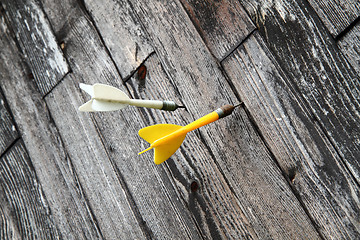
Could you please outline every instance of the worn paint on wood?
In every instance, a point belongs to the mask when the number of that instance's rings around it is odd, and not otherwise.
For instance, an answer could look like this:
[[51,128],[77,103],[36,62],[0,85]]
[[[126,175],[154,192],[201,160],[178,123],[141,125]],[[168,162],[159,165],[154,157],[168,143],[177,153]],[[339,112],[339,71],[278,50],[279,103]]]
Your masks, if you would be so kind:
[[255,27],[247,14],[240,4],[236,0],[210,1],[180,0],[206,44],[217,59],[220,61],[226,57],[232,51],[253,31]]
[[7,223],[11,222],[10,231],[6,225],[1,224],[0,235],[3,235],[4,239],[8,239],[5,237],[10,237],[21,236],[22,239],[58,239],[61,237],[50,215],[50,210],[46,201],[32,165],[29,158],[22,141],[18,140],[16,144],[0,158],[0,215],[0,219],[6,219]]
[[258,33],[256,33],[223,62],[223,66],[255,121],[261,131],[263,136],[283,171],[286,175],[292,187],[303,204],[325,239],[331,238],[340,239],[356,239],[360,234],[360,227],[358,223],[358,214],[360,210],[358,203],[360,194],[357,184],[326,137],[317,123],[314,123],[302,103],[298,101],[299,97],[288,87],[283,74],[276,64],[275,60]]
[[127,79],[153,51],[152,47],[131,8],[131,5],[125,0],[118,1],[114,0],[107,1],[106,3],[95,0],[84,0],[85,6],[94,20],[96,26],[118,69],[123,79]]
[[356,0],[343,0],[339,1],[329,0],[309,0],[310,5],[314,8],[317,14],[318,14],[322,21],[335,39],[340,34],[344,32],[352,23],[360,17],[360,1]]
[[13,31],[16,36],[18,44],[26,60],[30,67],[33,76],[39,91],[44,96],[68,73],[69,69],[66,61],[57,42],[46,17],[39,5],[37,1],[13,0],[4,0],[2,3]]
[[334,42],[316,16],[301,2],[293,0],[280,1],[276,0],[274,4],[269,5],[262,1],[255,1],[241,0],[243,4],[257,25],[262,36],[287,76],[289,80],[288,84],[299,92],[316,119],[340,154],[343,160],[359,183],[360,181],[360,140],[359,110],[360,106],[360,83],[357,74],[338,49]]

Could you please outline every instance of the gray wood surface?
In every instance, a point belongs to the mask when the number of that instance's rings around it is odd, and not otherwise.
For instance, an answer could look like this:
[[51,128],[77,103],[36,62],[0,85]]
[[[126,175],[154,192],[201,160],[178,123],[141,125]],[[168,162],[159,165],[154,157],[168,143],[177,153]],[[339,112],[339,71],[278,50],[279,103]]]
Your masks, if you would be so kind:
[[206,44],[217,59],[220,61],[226,57],[232,51],[256,28],[242,7],[238,2],[233,0],[213,1],[180,0],[187,12]]
[[[57,129],[49,112],[47,107],[33,82],[29,80],[28,75],[29,70],[24,63],[12,38],[11,38],[8,30],[3,28],[2,37],[0,40],[1,57],[0,66],[2,78],[0,82],[1,87],[7,100],[26,147],[39,183],[42,187],[44,193],[43,197],[47,202],[55,223],[64,239],[96,239],[101,237],[97,224],[81,185],[80,185],[77,174],[74,170],[71,160],[65,150]],[[6,26],[2,23],[0,26]]]
[[314,123],[310,115],[304,108],[303,104],[298,101],[299,97],[287,85],[284,75],[276,64],[275,60],[258,33],[256,33],[223,62],[223,66],[258,126],[264,138],[290,183],[296,194],[307,210],[313,221],[325,239],[356,239],[360,237],[360,226],[358,220],[360,210],[359,203],[360,192],[357,184],[337,153],[322,131],[318,123]]
[[[0,215],[0,233],[1,239],[14,239],[19,236],[22,239],[59,239],[60,235],[50,215],[50,211],[46,199],[44,199],[43,193],[28,155],[22,141],[18,140],[0,159]],[[2,219],[6,219],[4,225]]]
[[256,23],[262,36],[277,60],[280,66],[288,77],[288,84],[301,94],[309,109],[313,112],[314,120],[318,121],[347,166],[359,183],[360,181],[360,140],[359,110],[360,86],[357,74],[338,49],[334,42],[316,16],[300,1],[287,0],[283,1],[275,0],[276,4],[269,5],[262,1],[255,1],[241,0],[242,4]]
[[308,0],[310,4],[315,10],[327,28],[335,39],[340,34],[344,32],[352,23],[360,17],[360,1],[356,0],[343,0],[339,1],[329,0]]
[[[1,89],[0,90],[0,157],[8,148],[18,137],[18,132],[10,112],[8,110],[7,104],[6,100],[3,95]],[[3,75],[1,74],[0,74],[1,77]]]
[[[170,183],[166,173],[163,169],[154,165],[150,156],[147,160],[141,159],[136,155],[141,151],[141,141],[137,133],[139,129],[146,126],[140,117],[138,111],[131,107],[121,112],[107,113],[82,113],[69,112],[65,109],[61,110],[55,100],[49,99],[55,120],[67,137],[66,141],[72,154],[79,154],[79,142],[86,144],[92,143],[93,155],[98,156],[103,152],[108,156],[102,158],[100,167],[95,160],[91,161],[87,160],[87,167],[79,168],[85,175],[91,169],[103,168],[110,176],[116,174],[118,179],[108,179],[112,186],[124,187],[129,203],[123,203],[119,206],[129,206],[133,211],[122,209],[124,215],[134,212],[139,225],[137,231],[136,224],[129,225],[127,229],[134,232],[143,230],[147,237],[151,238],[200,239],[201,237],[193,220],[187,209],[180,201],[175,189]],[[54,99],[79,91],[78,83],[83,82],[90,84],[98,82],[110,84],[125,89],[115,67],[94,27],[84,18],[74,25],[64,41],[73,43],[68,45],[66,52],[73,70],[72,79],[59,85],[59,91],[54,91]],[[72,129],[72,134],[68,133],[68,123],[61,121],[64,115],[71,116],[75,114],[80,120],[73,125],[82,125],[80,129]],[[89,95],[83,93],[84,98],[74,98],[79,95],[78,93],[66,104],[78,106],[89,99]],[[100,177],[93,180],[89,179],[84,182],[92,182],[97,183],[102,181]],[[94,187],[94,191],[102,192],[104,188]],[[122,232],[126,230],[116,227],[117,231]],[[90,122],[91,118],[95,122],[95,126]],[[116,214],[112,213],[110,217],[115,218]],[[85,162],[78,156],[74,158]],[[82,149],[90,148],[84,145]],[[100,139],[96,131],[100,133]],[[106,228],[102,230],[109,232]],[[87,141],[83,141],[84,137]]]
[[340,49],[344,54],[349,62],[356,71],[358,76],[360,76],[360,23],[358,23],[346,34],[340,39],[337,43]]
[[[257,237],[261,239],[275,237],[304,236],[317,239],[318,235],[278,168],[271,155],[256,132],[245,111],[240,108],[230,117],[199,129],[198,136],[207,148],[194,148],[199,141],[195,141],[195,133],[188,136],[189,145],[185,145],[183,149],[191,149],[191,152],[185,152],[184,161],[173,161],[181,166],[185,163],[199,175],[200,184],[204,186],[204,197],[207,203],[211,199],[218,199],[210,209],[216,213],[213,217],[214,221],[221,224],[222,236],[228,238],[239,236],[239,234],[248,234],[253,238]],[[148,32],[166,72],[168,73],[182,100],[190,114],[187,123],[206,114],[226,103],[237,103],[237,99],[211,54],[203,44],[200,35],[196,34],[196,29],[192,24],[185,11],[181,11],[180,3],[164,4],[159,1],[146,2],[138,1],[133,1],[133,6]],[[229,207],[241,210],[249,223],[234,219],[231,220],[225,217]],[[230,189],[233,194],[222,194],[221,191]],[[230,198],[236,198],[237,206],[231,203]],[[291,215],[296,211],[297,218]],[[181,49],[193,49],[185,52]],[[201,156],[205,157],[197,162]],[[235,214],[231,218],[241,215]]]
[[127,79],[151,53],[153,49],[137,19],[132,10],[130,5],[127,0],[123,0],[119,1],[115,0],[108,0],[105,5],[104,2],[93,0],[84,0],[85,6],[89,12],[108,50],[110,55],[113,59],[123,79]]
[[24,55],[24,57],[29,65],[33,76],[39,91],[44,96],[68,73],[69,69],[66,61],[58,44],[47,19],[38,2],[34,0],[29,1],[21,0],[3,0],[2,4],[10,24],[16,36],[18,45]]

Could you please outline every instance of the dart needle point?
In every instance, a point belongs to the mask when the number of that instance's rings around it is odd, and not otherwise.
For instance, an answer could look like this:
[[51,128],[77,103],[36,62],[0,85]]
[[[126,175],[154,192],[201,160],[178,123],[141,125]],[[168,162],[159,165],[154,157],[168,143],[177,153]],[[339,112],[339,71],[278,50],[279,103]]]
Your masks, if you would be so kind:
[[138,155],[139,155],[147,151],[152,149],[151,145],[150,147],[138,153]]

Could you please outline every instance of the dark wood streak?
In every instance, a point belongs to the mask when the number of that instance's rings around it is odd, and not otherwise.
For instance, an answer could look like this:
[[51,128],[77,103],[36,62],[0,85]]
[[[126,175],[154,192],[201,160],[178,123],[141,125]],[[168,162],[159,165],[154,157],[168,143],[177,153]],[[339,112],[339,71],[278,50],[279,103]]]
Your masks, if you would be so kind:
[[[4,153],[9,146],[19,137],[19,135],[12,117],[11,113],[9,112],[6,100],[3,95],[1,89],[0,90],[0,156]],[[0,70],[2,73],[1,69],[2,65],[0,65]],[[0,76],[3,77],[2,75],[0,72]]]
[[356,0],[343,0],[339,1],[327,0],[308,0],[311,6],[312,6],[334,38],[336,38],[346,30],[360,15],[360,1]]
[[187,12],[206,44],[214,55],[220,62],[223,59],[233,50],[256,28],[243,8],[238,2],[233,0],[213,1],[180,0]]
[[339,156],[320,128],[318,123],[314,123],[299,98],[288,86],[284,76],[272,55],[259,34],[255,33],[237,50],[223,62],[223,66],[253,117],[270,149],[275,156],[281,168],[288,178],[291,185],[306,210],[323,237],[327,239],[333,238],[338,239],[357,239],[360,235],[360,227],[358,223],[358,218],[360,210],[358,203],[360,194],[359,188]]
[[360,183],[360,141],[359,109],[360,85],[357,74],[338,49],[335,43],[315,14],[308,6],[301,1],[289,0],[284,1],[274,0],[272,5],[261,1],[240,0],[258,27],[259,31],[281,67],[287,76],[289,86],[299,92],[316,119],[330,140],[357,181]]
[[359,80],[360,72],[360,22],[359,22],[347,33],[337,42],[339,48],[344,54],[350,63],[356,71],[358,75],[357,77]]
[[29,1],[21,0],[4,0],[2,3],[8,18],[11,27],[15,34],[19,46],[30,68],[37,86],[40,93],[44,96],[68,73],[69,69],[66,61],[58,44],[47,19],[38,2],[34,0]]

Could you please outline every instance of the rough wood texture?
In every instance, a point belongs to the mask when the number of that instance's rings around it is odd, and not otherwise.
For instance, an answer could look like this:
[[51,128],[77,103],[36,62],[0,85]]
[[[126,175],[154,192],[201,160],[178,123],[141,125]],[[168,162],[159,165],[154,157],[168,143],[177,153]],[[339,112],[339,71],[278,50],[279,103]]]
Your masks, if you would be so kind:
[[217,59],[220,61],[226,57],[232,51],[256,28],[249,18],[247,14],[238,2],[234,0],[208,1],[185,0],[181,0],[182,3],[193,22],[206,44]]
[[302,103],[296,100],[300,98],[293,93],[284,80],[284,75],[279,71],[271,54],[257,32],[223,62],[224,68],[229,76],[259,127],[268,145],[278,161],[280,166],[287,176],[296,193],[325,239],[356,239],[360,237],[360,226],[358,220],[360,211],[359,200],[360,193],[357,185],[328,140],[323,134],[318,124],[313,124],[312,120],[304,109]]
[[[61,109],[55,100],[62,96],[75,95],[67,101],[67,105],[79,106],[90,97],[86,94],[80,94],[79,83],[84,82],[90,84],[99,82],[121,87],[122,81],[117,72],[115,67],[107,53],[95,29],[86,18],[81,18],[71,28],[68,35],[64,40],[69,43],[66,53],[73,70],[72,79],[68,79],[49,95],[49,104],[54,114],[55,121],[67,137],[66,143],[69,147],[70,155],[85,154],[90,159],[95,157],[99,158],[105,153],[108,157],[102,157],[101,165],[95,160],[87,160],[86,166],[78,169],[85,175],[89,175],[88,171],[94,171],[99,168],[104,169],[109,176],[116,174],[118,179],[107,179],[115,188],[124,187],[128,198],[128,203],[123,202],[115,209],[109,218],[113,219],[117,218],[116,209],[120,208],[130,207],[136,216],[139,226],[149,238],[159,239],[163,238],[168,239],[172,238],[179,239],[202,239],[191,216],[179,199],[164,170],[154,165],[150,158],[145,160],[139,158],[136,153],[140,152],[141,141],[136,132],[145,125],[136,110],[131,107],[123,112],[105,113],[96,113],[70,112],[66,109]],[[83,127],[74,129],[68,129],[69,124],[62,121],[63,115],[70,116],[77,116],[78,122],[70,125]],[[114,227],[119,233],[129,231],[135,236],[137,223],[124,229]],[[84,182],[88,184],[103,182],[101,175],[95,180],[88,179]],[[88,153],[88,147],[81,144],[89,144],[94,152]],[[81,162],[86,161],[77,155],[74,159]],[[94,186],[94,191],[103,191],[103,188]],[[130,210],[122,209],[123,214],[131,214]],[[91,115],[96,123],[96,130],[91,121]],[[119,224],[125,220],[119,220],[113,222]],[[99,132],[102,139],[100,139],[95,130]],[[79,94],[86,97],[79,99]],[[88,139],[84,143],[83,139]]]
[[28,70],[18,55],[18,50],[14,42],[9,36],[9,32],[4,24],[0,24],[2,26],[0,44],[0,69],[1,79],[0,84],[5,96],[14,115],[14,119],[21,133],[33,165],[36,172],[39,183],[43,187],[44,197],[47,201],[54,220],[62,236],[66,239],[93,239],[101,238],[95,218],[94,218],[81,185],[79,183],[77,174],[74,170],[72,163],[64,149],[62,141],[55,126],[41,95],[37,91],[35,85],[28,78]]
[[[284,179],[271,156],[255,131],[244,110],[240,108],[232,116],[202,128],[196,131],[207,148],[198,148],[199,141],[195,137],[195,133],[189,135],[185,143],[182,160],[174,161],[177,166],[170,169],[182,169],[188,166],[189,170],[184,171],[197,173],[202,182],[205,202],[212,203],[208,209],[214,213],[212,218],[216,224],[221,224],[216,237],[235,238],[240,235],[263,239],[267,238],[297,236],[304,236],[317,239],[318,235]],[[181,11],[179,3],[164,4],[159,1],[146,2],[140,1],[132,1],[134,7],[156,48],[159,58],[187,108],[191,116],[185,120],[189,122],[206,114],[226,103],[234,103],[238,101],[209,51],[205,47],[185,11]],[[230,208],[241,210],[248,222],[238,219],[239,214],[226,215]],[[222,193],[231,188],[232,194]],[[236,206],[230,199],[236,199]],[[215,203],[209,199],[216,199]],[[183,51],[190,48],[192,51]]]
[[[58,239],[60,236],[51,218],[49,208],[39,183],[28,155],[21,140],[20,140],[0,158],[0,215],[0,236],[9,237],[21,236],[22,239]],[[6,225],[2,223],[2,219],[11,219],[6,222],[12,221],[10,232]]]
[[44,97],[69,71],[67,63],[57,43],[47,19],[36,0],[4,0],[2,2],[10,24],[16,36],[18,44],[30,68],[35,81],[40,92]]
[[337,43],[340,49],[344,54],[350,63],[356,71],[359,77],[360,75],[360,23],[358,23],[345,35],[340,39]]
[[315,10],[325,25],[333,36],[335,38],[351,25],[360,15],[360,1],[356,0],[343,0],[339,1],[329,0],[308,0],[311,5]]
[[123,79],[127,79],[150,54],[153,50],[144,32],[132,11],[131,7],[126,0],[110,0],[105,3],[95,0],[84,0],[85,6],[90,13],[101,36],[113,59],[116,64]]
[[6,101],[2,93],[1,88],[0,91],[0,156],[4,153],[9,146],[18,138],[18,132],[14,123],[11,115],[9,111],[8,110]]
[[263,1],[256,1],[240,0],[258,26],[261,33],[273,54],[288,77],[290,86],[300,92],[307,105],[312,111],[316,120],[318,121],[356,179],[360,182],[360,141],[359,109],[360,89],[360,83],[355,71],[348,63],[324,28],[322,23],[318,21],[313,12],[300,1],[286,0],[287,1],[273,0],[274,4],[269,4]]

